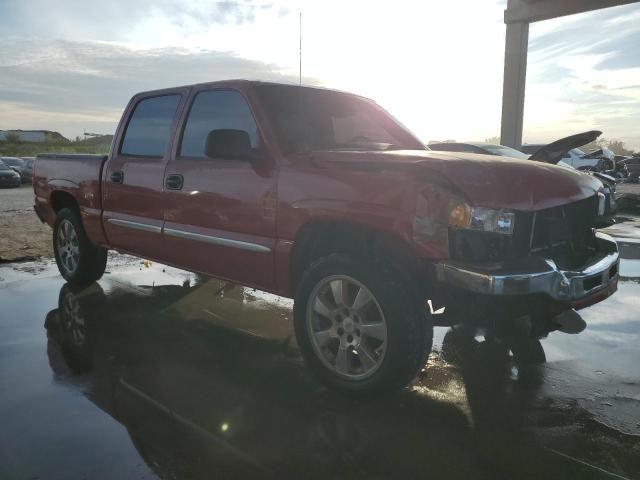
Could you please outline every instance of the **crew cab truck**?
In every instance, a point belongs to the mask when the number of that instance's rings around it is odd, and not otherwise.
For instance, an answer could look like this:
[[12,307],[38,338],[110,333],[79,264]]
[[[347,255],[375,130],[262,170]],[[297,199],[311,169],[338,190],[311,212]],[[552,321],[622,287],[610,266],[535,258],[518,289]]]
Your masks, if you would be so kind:
[[34,170],[35,209],[41,220],[52,226],[55,257],[62,276],[71,284],[86,284],[102,277],[110,248],[295,299],[294,328],[304,360],[323,382],[346,393],[367,394],[406,386],[423,367],[432,345],[433,315],[427,304],[444,305],[450,320],[485,307],[517,316],[543,308],[554,315],[601,301],[616,290],[619,258],[615,241],[591,228],[602,205],[601,184],[588,176],[552,165],[494,156],[432,151],[372,100],[342,92],[288,85],[237,80],[180,87],[137,94],[131,99],[118,126],[109,155],[39,155]]

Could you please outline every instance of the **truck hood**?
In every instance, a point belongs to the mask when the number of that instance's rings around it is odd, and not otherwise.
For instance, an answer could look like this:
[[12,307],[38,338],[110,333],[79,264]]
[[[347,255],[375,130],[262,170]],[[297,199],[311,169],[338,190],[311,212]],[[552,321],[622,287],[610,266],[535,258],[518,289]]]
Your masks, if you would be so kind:
[[309,160],[319,168],[333,168],[384,173],[404,172],[426,184],[433,183],[447,186],[452,192],[474,205],[528,211],[533,211],[558,206],[587,198],[595,194],[602,186],[598,180],[582,172],[549,164],[489,155],[453,152],[435,152],[427,150],[368,152],[344,151],[323,151],[310,154]]
[[596,140],[602,133],[601,131],[594,130],[577,134],[562,138],[547,145],[534,152],[528,159],[553,164],[557,164],[566,154],[571,149],[580,147]]

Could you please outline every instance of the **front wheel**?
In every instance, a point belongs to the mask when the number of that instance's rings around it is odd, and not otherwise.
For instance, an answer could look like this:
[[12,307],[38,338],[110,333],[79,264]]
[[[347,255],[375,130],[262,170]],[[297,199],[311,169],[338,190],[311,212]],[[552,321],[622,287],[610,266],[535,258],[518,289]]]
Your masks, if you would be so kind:
[[56,261],[60,273],[70,284],[82,286],[87,285],[101,278],[106,268],[107,256],[107,251],[92,244],[86,235],[79,213],[75,210],[63,207],[58,214],[53,230],[53,244]]
[[411,292],[411,286],[391,269],[334,253],[315,262],[305,271],[297,290],[294,307],[294,324],[297,340],[303,356],[311,369],[323,383],[344,393],[364,395],[384,392],[404,387],[419,373],[431,348],[433,330],[430,317],[423,305]]

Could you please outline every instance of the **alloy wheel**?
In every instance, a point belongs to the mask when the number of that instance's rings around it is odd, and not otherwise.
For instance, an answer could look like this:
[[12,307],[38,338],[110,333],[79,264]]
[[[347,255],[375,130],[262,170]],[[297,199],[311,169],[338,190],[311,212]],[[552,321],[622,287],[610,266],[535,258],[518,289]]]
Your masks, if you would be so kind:
[[307,330],[311,343],[316,354],[327,368],[339,376],[351,380],[360,380],[370,376],[378,370],[384,359],[387,345],[387,325],[385,316],[377,300],[368,288],[354,278],[344,275],[336,275],[324,279],[317,284],[311,293],[306,312]]
[[60,224],[58,230],[57,245],[57,250],[61,266],[67,274],[72,275],[74,274],[78,266],[80,252],[79,251],[79,239],[75,228],[71,221],[64,219]]

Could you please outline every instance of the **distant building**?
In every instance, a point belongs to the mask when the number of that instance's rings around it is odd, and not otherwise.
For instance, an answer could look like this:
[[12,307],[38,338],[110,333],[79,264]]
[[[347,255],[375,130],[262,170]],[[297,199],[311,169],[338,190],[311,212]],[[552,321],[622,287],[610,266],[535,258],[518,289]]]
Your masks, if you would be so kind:
[[70,141],[60,134],[61,133],[45,130],[0,130],[0,142],[6,142],[8,138],[17,138],[19,142],[30,143],[42,143],[48,142],[57,143],[66,142]]

